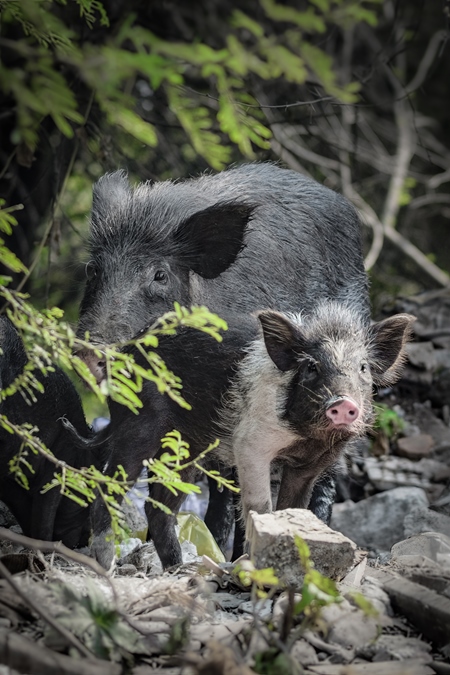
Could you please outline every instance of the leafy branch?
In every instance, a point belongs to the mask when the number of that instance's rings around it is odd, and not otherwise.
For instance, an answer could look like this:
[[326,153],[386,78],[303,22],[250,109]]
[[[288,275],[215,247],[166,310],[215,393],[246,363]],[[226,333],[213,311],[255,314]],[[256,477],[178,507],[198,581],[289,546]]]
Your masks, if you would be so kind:
[[[153,92],[159,90],[165,95],[170,109],[180,124],[194,150],[205,158],[213,168],[222,169],[230,159],[230,149],[221,144],[219,131],[230,139],[246,157],[253,158],[253,146],[267,149],[271,133],[248,91],[253,77],[265,82],[281,78],[298,85],[311,78],[328,94],[347,103],[356,101],[357,88],[353,82],[341,87],[326,51],[310,43],[315,35],[323,35],[331,22],[346,28],[358,21],[373,24],[377,21],[372,2],[363,3],[322,0],[301,11],[271,0],[260,0],[258,20],[240,10],[231,12],[226,25],[223,46],[214,48],[205,43],[164,40],[139,23],[138,16],[128,11],[112,28],[103,4],[98,0],[77,0],[80,15],[89,28],[102,35],[102,40],[82,40],[83,26],[70,24],[70,11],[54,2],[43,0],[0,0],[3,26],[20,26],[24,37],[13,40],[3,37],[3,44],[19,56],[19,66],[0,66],[0,89],[16,101],[15,144],[23,143],[33,152],[38,143],[38,128],[43,118],[49,115],[63,135],[71,139],[75,128],[85,123],[73,85],[73,74],[89,88],[108,125],[119,127],[128,135],[149,146],[157,146],[158,138],[154,125],[138,112],[138,98],[131,85],[138,77],[147,80]],[[202,91],[196,93],[189,86],[192,81],[201,82]],[[210,105],[201,105],[199,98],[207,95],[204,101]]]

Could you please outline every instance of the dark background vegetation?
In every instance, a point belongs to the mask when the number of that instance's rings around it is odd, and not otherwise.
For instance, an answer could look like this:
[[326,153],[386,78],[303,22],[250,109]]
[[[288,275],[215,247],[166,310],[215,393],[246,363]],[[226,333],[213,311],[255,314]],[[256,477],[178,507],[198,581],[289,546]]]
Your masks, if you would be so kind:
[[395,296],[446,285],[450,268],[450,219],[449,30],[450,4],[441,0],[387,0],[383,2],[255,0],[198,0],[194,2],[119,0],[69,0],[65,3],[42,0],[0,0],[1,21],[0,30],[0,195],[5,201],[2,208],[24,205],[13,214],[19,222],[4,242],[32,272],[28,275],[14,273],[11,288],[24,288],[38,307],[59,305],[69,320],[75,323],[84,280],[85,244],[93,181],[106,172],[125,167],[133,180],[176,179],[246,161],[271,160],[311,176],[346,195],[360,210],[364,224],[364,239],[372,285],[374,315]]

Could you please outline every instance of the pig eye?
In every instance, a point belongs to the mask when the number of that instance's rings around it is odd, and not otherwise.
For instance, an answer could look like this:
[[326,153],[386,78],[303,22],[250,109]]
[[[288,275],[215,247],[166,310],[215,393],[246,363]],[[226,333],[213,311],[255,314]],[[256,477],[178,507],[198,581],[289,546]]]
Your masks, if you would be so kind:
[[317,366],[315,362],[310,360],[307,365],[308,372],[311,373],[317,372]]
[[90,282],[97,274],[97,269],[95,265],[92,261],[89,261],[85,266],[85,271],[86,277]]
[[158,269],[155,273],[154,277],[154,281],[156,281],[163,284],[166,284],[168,280],[167,274],[163,271]]
[[362,363],[360,368],[360,372],[363,373],[367,373],[369,369],[369,367],[367,363]]

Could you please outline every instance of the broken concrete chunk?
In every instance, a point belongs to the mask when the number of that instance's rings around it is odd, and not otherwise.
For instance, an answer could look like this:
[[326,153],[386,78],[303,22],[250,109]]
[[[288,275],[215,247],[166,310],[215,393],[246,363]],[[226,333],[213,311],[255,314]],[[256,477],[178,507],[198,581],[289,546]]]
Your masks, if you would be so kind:
[[412,460],[420,459],[429,456],[434,445],[434,439],[428,434],[416,434],[414,435],[398,439],[397,444],[397,454],[402,457]]
[[392,560],[396,561],[399,556],[422,556],[436,563],[441,563],[446,562],[448,556],[450,566],[450,537],[438,532],[428,531],[410,537],[395,544],[391,550],[392,556]]
[[435,511],[450,516],[450,481],[445,487],[437,499],[432,503],[430,508]]
[[327,526],[309,511],[305,509],[289,509],[267,514],[250,513],[247,526],[250,545],[250,555],[257,568],[273,567],[279,577],[289,585],[301,587],[304,575],[297,547],[294,540],[295,535],[299,535],[308,544],[315,567],[323,574],[334,579],[341,579],[354,565],[356,546],[351,540]]
[[450,445],[450,429],[441,419],[436,416],[430,407],[422,403],[416,403],[413,406],[414,410],[413,414],[415,422],[419,427],[423,433],[427,433],[431,435],[437,445]]
[[356,503],[340,504],[337,511],[333,510],[331,526],[335,529],[352,538],[358,546],[378,551],[388,551],[396,542],[405,538],[404,525],[405,515],[415,506],[428,507],[428,502],[424,489],[413,487],[402,487],[375,495],[369,498]]
[[379,612],[380,615],[386,614],[391,617],[393,614],[388,594],[383,590],[381,583],[377,579],[370,575],[371,570],[369,570],[369,575],[364,578],[361,588],[361,592],[367,600],[369,600],[375,610]]
[[432,661],[431,646],[418,638],[399,635],[381,635],[375,642],[367,646],[362,650],[358,651],[358,654],[372,661],[385,661],[389,660],[402,661],[409,659],[417,659],[426,662]]
[[408,357],[408,361],[414,366],[420,369],[428,371],[433,371],[436,367],[436,363],[435,350],[432,342],[417,342],[415,343],[409,343],[405,346]]
[[425,637],[431,640],[439,646],[444,647],[450,643],[450,599],[439,595],[435,591],[403,578],[396,577],[385,582],[383,586],[390,597],[394,608],[401,612]]
[[342,665],[321,664],[309,666],[307,671],[319,675],[342,675],[346,673],[353,675],[435,675],[435,671],[425,663],[414,660],[407,660],[403,661],[392,661],[373,663],[351,664],[351,667],[347,667],[344,671]]
[[377,636],[379,632],[379,626],[378,622],[375,618],[366,616],[362,610],[350,606],[349,603],[343,603],[326,606],[322,609],[321,616],[321,620],[327,625],[327,642],[335,643],[347,649],[357,649],[374,640]]
[[315,664],[319,662],[315,649],[304,639],[301,639],[294,643],[290,654],[293,659],[298,663],[304,666]]
[[370,482],[375,486],[377,490],[383,491],[398,487],[416,486],[425,489],[430,488],[431,482],[444,481],[450,476],[450,468],[443,463],[431,459],[423,458],[418,461],[396,457],[382,457],[378,458],[370,457],[365,459],[364,465]]
[[445,535],[450,536],[450,517],[444,514],[433,511],[431,509],[418,506],[414,506],[404,518],[404,532],[406,537],[425,532],[438,532]]

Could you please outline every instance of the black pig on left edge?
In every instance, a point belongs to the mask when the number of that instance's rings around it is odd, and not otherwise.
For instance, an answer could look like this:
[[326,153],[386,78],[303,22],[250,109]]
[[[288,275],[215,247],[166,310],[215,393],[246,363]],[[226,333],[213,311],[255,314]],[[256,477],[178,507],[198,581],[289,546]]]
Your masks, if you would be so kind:
[[[12,512],[22,529],[25,535],[48,541],[61,541],[70,548],[86,545],[89,532],[88,508],[84,508],[61,494],[56,487],[41,495],[42,488],[52,480],[54,473],[61,471],[41,455],[35,455],[31,449],[27,450],[27,462],[32,466],[32,472],[22,465],[29,482],[29,490],[22,487],[10,472],[9,461],[19,453],[21,446],[21,438],[0,427],[0,498]],[[63,425],[63,418],[67,419],[79,434],[89,438],[92,434],[86,422],[80,399],[73,385],[63,371],[54,365],[54,371],[45,376],[36,369],[35,374],[44,387],[44,392],[35,392],[35,400],[29,405],[19,391],[0,401],[0,414],[16,425],[27,423],[38,428],[37,435],[57,458],[76,468],[93,465],[96,458],[96,465],[101,463],[100,450],[96,453],[87,449],[79,450],[72,433]],[[0,391],[8,388],[20,374],[28,360],[22,340],[12,323],[4,315],[0,320]]]

